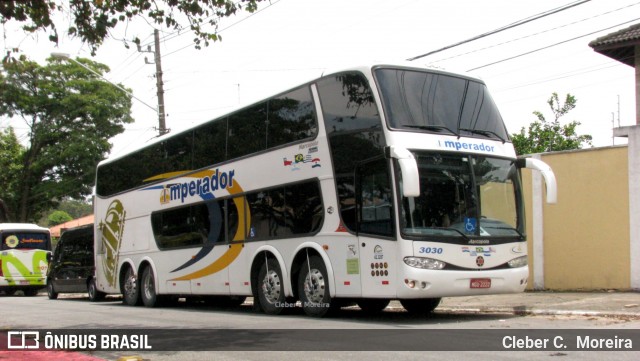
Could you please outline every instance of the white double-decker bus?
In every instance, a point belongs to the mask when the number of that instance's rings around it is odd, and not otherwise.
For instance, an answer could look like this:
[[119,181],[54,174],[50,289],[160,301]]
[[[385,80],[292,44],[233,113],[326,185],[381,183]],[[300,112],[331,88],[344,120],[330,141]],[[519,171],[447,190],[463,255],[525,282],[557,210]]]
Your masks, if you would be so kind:
[[95,206],[96,224],[96,279],[99,292],[122,293],[125,304],[153,306],[179,296],[231,303],[250,297],[265,313],[276,314],[295,305],[311,316],[322,316],[332,309],[355,302],[365,311],[380,311],[396,299],[411,313],[430,313],[443,297],[522,292],[528,283],[527,249],[519,168],[526,167],[540,169],[547,180],[548,200],[555,201],[555,180],[549,167],[535,159],[517,159],[502,119],[483,82],[466,76],[411,66],[384,64],[343,69],[180,133],[165,137],[128,154],[101,162],[97,170]]

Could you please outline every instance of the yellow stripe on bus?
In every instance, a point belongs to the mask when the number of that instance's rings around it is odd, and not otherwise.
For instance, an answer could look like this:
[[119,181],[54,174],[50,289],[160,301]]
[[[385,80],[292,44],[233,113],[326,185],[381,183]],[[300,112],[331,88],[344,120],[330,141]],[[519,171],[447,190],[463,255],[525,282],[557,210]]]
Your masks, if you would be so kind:
[[[199,270],[178,278],[171,279],[170,281],[176,281],[191,280],[204,277],[218,272],[228,267],[239,255],[243,248],[243,242],[238,243],[232,243],[227,251],[223,255],[207,266]],[[236,206],[238,213],[239,222],[237,231],[233,238],[233,242],[243,241],[245,237],[244,231],[246,227],[245,225],[250,224],[250,212],[244,212],[249,207],[245,207],[246,199],[245,197],[235,197],[233,200]],[[233,186],[227,189],[231,195],[241,193],[242,189],[237,182],[234,182]]]

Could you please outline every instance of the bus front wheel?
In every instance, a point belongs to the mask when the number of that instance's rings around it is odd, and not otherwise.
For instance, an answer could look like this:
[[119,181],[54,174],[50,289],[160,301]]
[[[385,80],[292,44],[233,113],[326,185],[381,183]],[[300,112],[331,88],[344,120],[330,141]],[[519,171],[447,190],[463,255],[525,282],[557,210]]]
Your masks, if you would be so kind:
[[298,290],[301,303],[304,311],[307,315],[315,317],[325,317],[332,307],[327,272],[324,263],[320,257],[316,256],[312,256],[302,265],[298,279]]
[[261,266],[258,277],[258,300],[263,311],[268,314],[280,314],[285,309],[286,305],[282,275],[278,262],[273,259],[269,259]]
[[141,304],[140,293],[135,274],[134,270],[129,266],[126,271],[125,276],[122,282],[121,289],[123,296],[123,302],[128,305],[132,306],[136,306]]
[[433,312],[440,302],[442,298],[430,298],[426,299],[406,299],[400,300],[401,305],[410,313],[416,315],[427,315]]

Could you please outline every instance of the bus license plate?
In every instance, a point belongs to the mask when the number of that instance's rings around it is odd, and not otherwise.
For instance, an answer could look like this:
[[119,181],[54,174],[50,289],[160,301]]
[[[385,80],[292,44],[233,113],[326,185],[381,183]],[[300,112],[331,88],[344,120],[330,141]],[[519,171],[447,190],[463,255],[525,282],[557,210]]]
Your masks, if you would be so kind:
[[482,278],[480,279],[471,279],[470,282],[470,288],[473,289],[482,289],[491,288],[491,279],[487,278]]

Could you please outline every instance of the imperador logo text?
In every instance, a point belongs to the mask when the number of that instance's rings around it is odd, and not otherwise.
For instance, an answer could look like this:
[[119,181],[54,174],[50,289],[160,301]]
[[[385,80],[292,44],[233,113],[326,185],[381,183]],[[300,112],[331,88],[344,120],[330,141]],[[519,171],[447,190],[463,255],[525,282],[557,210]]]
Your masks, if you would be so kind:
[[485,152],[491,153],[495,152],[495,147],[491,145],[487,144],[479,144],[468,142],[454,141],[450,141],[437,141],[441,147],[453,149],[458,150],[469,150]]
[[210,177],[209,175],[186,182],[167,185],[163,192],[161,199],[162,203],[167,203],[166,201],[180,200],[183,204],[188,197],[207,195],[216,191],[233,187],[235,171],[231,170],[227,172],[221,172],[220,170],[216,169]]

